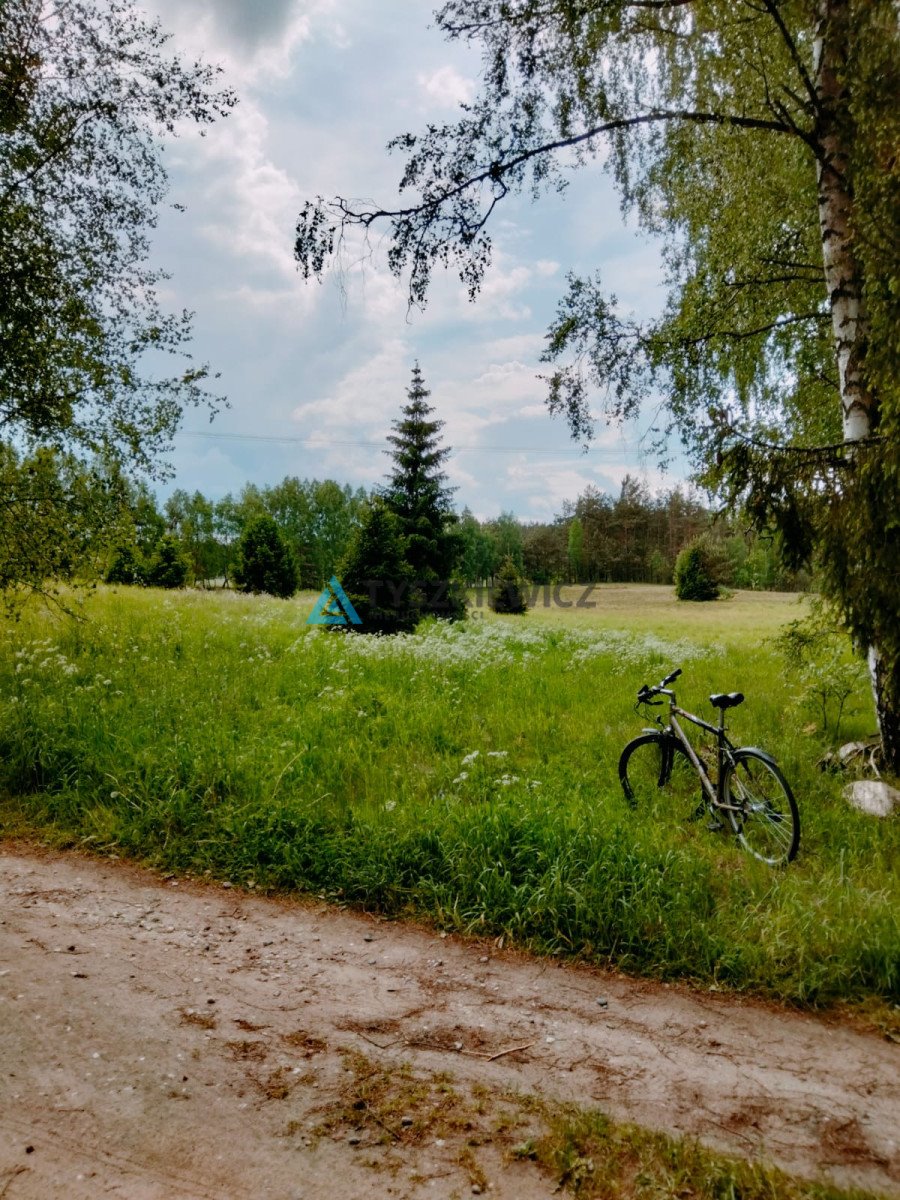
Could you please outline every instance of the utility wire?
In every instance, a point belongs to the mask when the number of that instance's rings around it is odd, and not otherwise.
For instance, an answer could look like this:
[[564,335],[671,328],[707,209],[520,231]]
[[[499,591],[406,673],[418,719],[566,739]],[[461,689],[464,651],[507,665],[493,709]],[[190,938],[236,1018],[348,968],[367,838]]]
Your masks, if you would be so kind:
[[[279,435],[183,430],[177,436],[212,439],[248,441],[328,447],[332,446],[357,447],[372,449],[386,449],[382,442]],[[503,453],[554,454],[576,454],[584,456],[584,451],[576,446],[558,448],[527,446],[466,445],[457,443],[450,447],[453,451]],[[592,456],[619,456],[636,452],[628,448],[591,447],[587,452]]]

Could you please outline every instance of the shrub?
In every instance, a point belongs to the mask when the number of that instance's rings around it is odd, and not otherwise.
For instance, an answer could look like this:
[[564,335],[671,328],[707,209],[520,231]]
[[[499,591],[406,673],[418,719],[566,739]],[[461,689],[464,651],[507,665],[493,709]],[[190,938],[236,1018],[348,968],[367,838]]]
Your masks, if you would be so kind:
[[171,534],[166,534],[161,538],[142,580],[148,586],[167,588],[181,588],[185,586],[190,568],[188,560],[176,538]]
[[491,597],[491,607],[496,613],[513,614],[524,614],[527,610],[527,602],[524,591],[524,581],[511,556],[507,555],[498,571]]
[[774,642],[783,657],[796,700],[816,717],[823,733],[828,732],[830,723],[834,740],[838,741],[843,714],[855,707],[853,702],[866,694],[868,675],[865,665],[853,651],[851,640],[832,613],[819,602],[805,618],[788,623]]
[[701,537],[694,540],[686,545],[679,554],[676,561],[674,575],[676,596],[679,600],[700,601],[709,601],[717,599],[719,595],[719,588],[716,559],[706,539]]
[[262,514],[249,521],[242,534],[238,544],[237,559],[234,571],[234,581],[241,591],[255,593],[266,593],[282,598],[288,598],[296,592],[299,582],[297,565],[290,547],[283,538],[274,519],[270,515]]
[[144,582],[144,570],[138,554],[134,547],[128,544],[124,544],[116,549],[111,563],[105,577],[105,581],[109,584],[128,585],[140,584]]

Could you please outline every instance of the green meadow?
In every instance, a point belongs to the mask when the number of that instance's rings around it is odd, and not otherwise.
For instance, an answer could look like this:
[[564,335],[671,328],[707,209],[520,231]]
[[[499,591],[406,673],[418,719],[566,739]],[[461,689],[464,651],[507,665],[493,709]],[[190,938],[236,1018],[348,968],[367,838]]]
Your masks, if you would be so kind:
[[[683,978],[809,1005],[872,998],[900,1002],[900,825],[856,814],[840,796],[844,780],[816,768],[825,744],[795,697],[771,640],[785,622],[802,615],[804,602],[786,594],[744,593],[710,604],[678,604],[667,587],[602,585],[579,607],[584,588],[567,588],[523,617],[499,618],[481,608],[459,626],[427,625],[411,636],[364,637],[308,627],[313,594],[286,601],[219,593],[101,589],[84,597],[78,619],[39,604],[0,624],[0,818],[5,835],[26,833],[263,890],[305,891],[388,914],[421,916],[445,928],[504,938],[542,953],[573,956],[660,978]],[[784,871],[758,864],[675,801],[636,811],[624,803],[616,774],[620,748],[648,722],[634,711],[635,692],[680,665],[679,702],[710,720],[709,692],[741,689],[748,700],[729,716],[734,741],[763,747],[777,757],[797,796],[803,822],[800,856]],[[861,692],[844,723],[840,740],[872,733],[871,702]]]

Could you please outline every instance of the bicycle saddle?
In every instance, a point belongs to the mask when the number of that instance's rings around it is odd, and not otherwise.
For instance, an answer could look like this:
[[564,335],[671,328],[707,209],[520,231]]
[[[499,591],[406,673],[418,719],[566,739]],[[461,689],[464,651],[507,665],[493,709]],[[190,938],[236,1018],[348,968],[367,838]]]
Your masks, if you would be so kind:
[[715,707],[723,710],[740,705],[744,700],[744,695],[738,692],[727,694],[714,694],[709,697],[710,703]]

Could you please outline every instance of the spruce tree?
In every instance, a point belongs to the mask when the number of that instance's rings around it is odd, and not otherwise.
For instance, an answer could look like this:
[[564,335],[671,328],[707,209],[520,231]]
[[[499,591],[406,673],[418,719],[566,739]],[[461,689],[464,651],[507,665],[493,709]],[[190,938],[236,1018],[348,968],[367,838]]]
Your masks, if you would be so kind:
[[412,569],[406,558],[406,542],[401,532],[400,521],[381,497],[375,496],[364,511],[339,574],[344,589],[362,622],[355,630],[362,633],[384,633],[411,632],[420,618],[420,594],[416,588]]
[[434,409],[426,402],[430,392],[425,388],[420,368],[416,362],[407,394],[408,401],[388,440],[394,448],[388,452],[394,464],[385,493],[386,505],[398,518],[400,530],[406,542],[406,559],[421,593],[421,614],[456,620],[465,615],[465,597],[460,583],[455,577],[462,544],[450,500],[452,491],[441,468],[451,450],[440,445],[439,435],[444,423],[432,416]]

